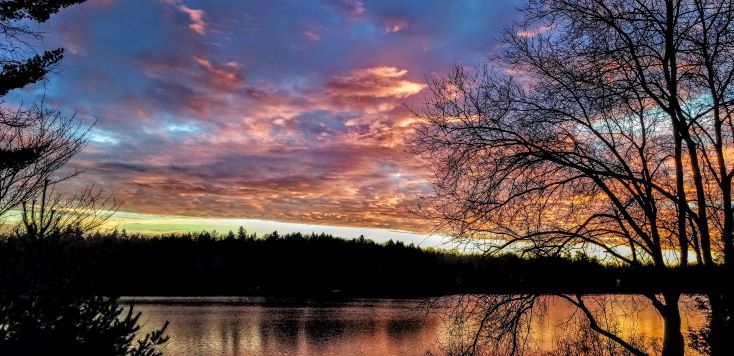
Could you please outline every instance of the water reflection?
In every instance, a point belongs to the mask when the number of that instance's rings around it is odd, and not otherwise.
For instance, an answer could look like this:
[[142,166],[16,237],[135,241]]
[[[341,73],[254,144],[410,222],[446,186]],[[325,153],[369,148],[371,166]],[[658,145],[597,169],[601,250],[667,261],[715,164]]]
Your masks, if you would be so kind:
[[145,304],[137,304],[136,309],[142,312],[146,321],[145,328],[158,325],[165,320],[171,321],[168,333],[171,339],[165,349],[166,354],[223,355],[284,354],[311,355],[381,355],[390,354],[421,355],[436,349],[441,321],[436,313],[427,313],[422,300],[390,300],[356,299],[343,302],[311,303],[284,306],[262,298],[144,298]]
[[[389,354],[420,355],[445,352],[445,347],[457,341],[456,325],[449,309],[427,309],[424,299],[397,300],[387,299],[355,299],[339,302],[295,301],[258,298],[143,298],[143,303],[135,307],[144,314],[141,320],[147,320],[143,333],[167,320],[171,322],[168,332],[171,338],[165,349],[166,354],[209,355],[385,355]],[[549,297],[544,317],[532,321],[532,328],[538,350],[551,351],[569,328],[568,317],[574,314],[573,308],[560,300]],[[662,324],[655,311],[629,296],[611,296],[618,313],[620,326],[648,338],[662,336]],[[692,311],[687,312],[683,301],[684,328],[701,318]],[[458,325],[459,328],[471,328],[466,325]]]

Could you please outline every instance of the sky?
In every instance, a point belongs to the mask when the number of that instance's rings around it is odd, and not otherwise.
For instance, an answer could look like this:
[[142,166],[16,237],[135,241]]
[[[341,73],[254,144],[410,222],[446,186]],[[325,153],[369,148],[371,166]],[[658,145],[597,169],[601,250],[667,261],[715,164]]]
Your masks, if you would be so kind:
[[262,220],[273,227],[301,226],[309,232],[336,225],[343,234],[380,231],[425,233],[432,223],[416,218],[406,208],[428,189],[429,168],[405,150],[416,120],[406,107],[421,105],[426,94],[426,79],[446,73],[453,65],[479,65],[496,49],[501,30],[512,23],[518,4],[515,0],[375,1],[344,0],[296,1],[92,0],[62,11],[37,28],[45,33],[42,47],[65,47],[64,64],[43,82],[14,93],[12,99],[28,103],[43,94],[46,103],[95,124],[87,147],[69,165],[86,171],[70,184],[74,187],[92,183],[115,194],[121,204],[118,222],[142,231],[157,231],[169,221],[178,221],[192,229]]

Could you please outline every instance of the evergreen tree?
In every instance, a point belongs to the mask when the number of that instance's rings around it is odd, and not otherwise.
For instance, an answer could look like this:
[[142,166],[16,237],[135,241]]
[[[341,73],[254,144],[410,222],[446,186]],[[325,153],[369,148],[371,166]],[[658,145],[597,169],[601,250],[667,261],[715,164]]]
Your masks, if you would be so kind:
[[242,226],[239,226],[237,236],[238,239],[241,240],[245,239],[247,237],[247,233],[246,229]]

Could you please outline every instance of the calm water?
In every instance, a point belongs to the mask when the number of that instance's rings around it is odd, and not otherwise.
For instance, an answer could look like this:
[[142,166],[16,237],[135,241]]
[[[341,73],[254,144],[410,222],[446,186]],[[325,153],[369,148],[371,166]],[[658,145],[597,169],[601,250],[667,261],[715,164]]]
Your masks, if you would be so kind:
[[[171,339],[163,350],[170,355],[424,355],[431,352],[440,354],[448,341],[449,319],[446,310],[427,309],[423,299],[355,299],[339,302],[320,303],[315,301],[278,300],[246,297],[164,298],[149,297],[134,299],[136,309],[142,312],[143,331],[148,331],[160,326],[166,320],[171,321],[167,332]],[[662,332],[662,325],[655,312],[624,296],[612,297],[616,304],[627,311],[618,313],[622,325],[644,336],[659,337]],[[545,317],[534,322],[533,326],[540,349],[551,349],[554,341],[564,330],[564,321],[572,311],[566,304],[551,300]],[[690,312],[684,312],[684,324],[690,317]]]

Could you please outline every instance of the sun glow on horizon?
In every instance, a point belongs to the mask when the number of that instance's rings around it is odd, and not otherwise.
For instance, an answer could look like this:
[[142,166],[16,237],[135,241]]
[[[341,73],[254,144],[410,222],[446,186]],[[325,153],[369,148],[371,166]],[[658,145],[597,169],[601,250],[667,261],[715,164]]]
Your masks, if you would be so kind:
[[[113,230],[124,230],[128,233],[148,235],[175,233],[195,233],[205,231],[215,231],[224,235],[229,231],[235,232],[241,226],[251,233],[256,233],[260,236],[276,231],[281,234],[294,233],[300,232],[304,234],[323,233],[342,238],[357,238],[361,236],[379,243],[387,242],[388,240],[399,241],[425,248],[460,249],[449,237],[432,234],[422,234],[408,231],[365,227],[338,226],[288,222],[260,219],[213,218],[151,214],[128,212],[117,212],[105,225],[102,229]],[[8,214],[6,224],[10,225],[18,220],[18,212],[12,212]]]

